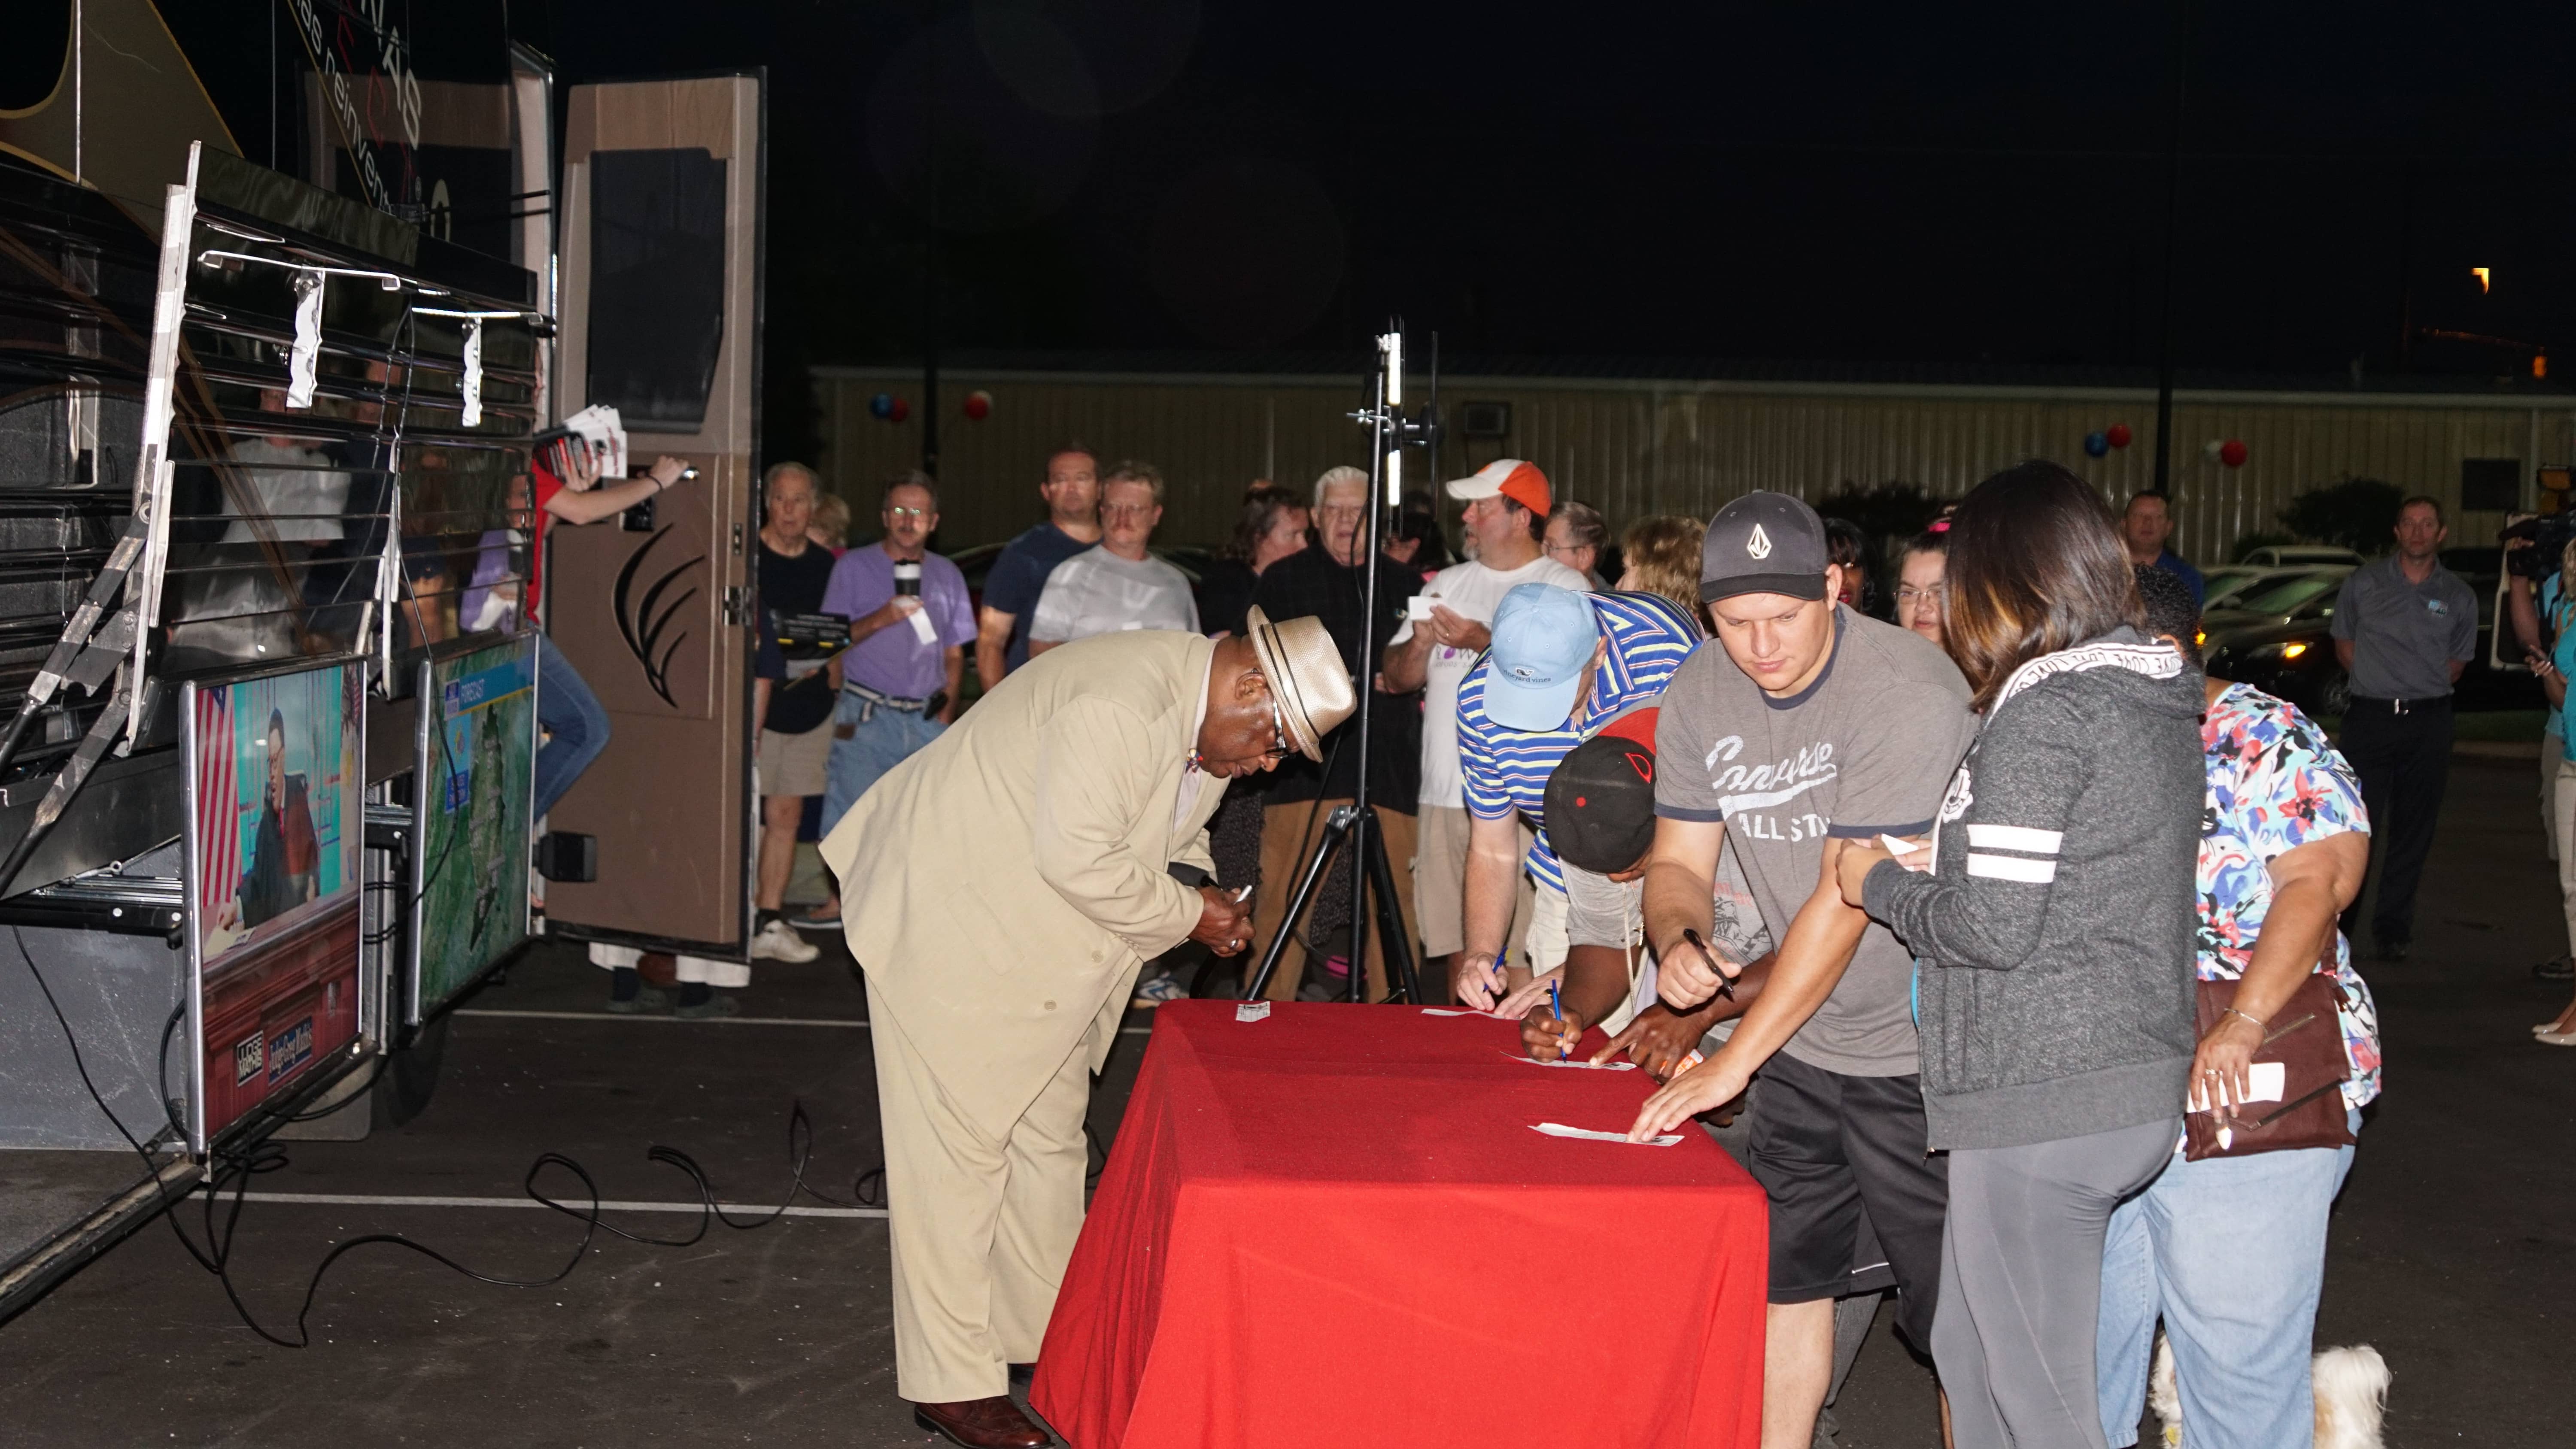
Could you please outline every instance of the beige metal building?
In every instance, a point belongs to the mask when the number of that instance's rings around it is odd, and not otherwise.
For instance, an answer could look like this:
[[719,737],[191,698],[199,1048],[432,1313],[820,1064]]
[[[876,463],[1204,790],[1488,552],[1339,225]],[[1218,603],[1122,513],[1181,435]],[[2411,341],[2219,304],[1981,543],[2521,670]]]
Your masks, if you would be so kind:
[[[2036,456],[2062,461],[2118,499],[2152,482],[2155,394],[2128,375],[1985,378],[1828,375],[1731,368],[1722,376],[1461,375],[1441,379],[1443,411],[1451,424],[1440,473],[1451,478],[1502,455],[1538,462],[1560,493],[1599,506],[1615,528],[1651,512],[1706,515],[1731,497],[1761,487],[1817,498],[1846,485],[1906,481],[1952,497],[1999,468]],[[1136,456],[1159,464],[1173,484],[1162,539],[1210,545],[1223,540],[1242,487],[1257,477],[1302,486],[1332,464],[1366,464],[1365,435],[1346,416],[1360,401],[1357,358],[1351,373],[1167,371],[962,366],[942,371],[940,396],[944,547],[1005,538],[1041,515],[1035,487],[1048,453],[1078,439],[1107,459]],[[2360,475],[2440,497],[2454,509],[2454,543],[2492,542],[2507,505],[2529,507],[2535,467],[2576,461],[2576,391],[2536,383],[2409,379],[2401,386],[2193,386],[2176,392],[2174,470],[2179,550],[2201,563],[2223,560],[2240,535],[2278,530],[2276,511],[2302,491]],[[866,534],[880,484],[919,461],[920,416],[897,423],[872,416],[869,400],[883,392],[920,407],[921,373],[900,367],[815,368],[827,483],[851,502]],[[2087,433],[2129,427],[2132,442],[2097,460],[2084,454]],[[2229,469],[2211,450],[2230,438],[2246,444],[2244,465]],[[981,389],[992,401],[983,421],[965,415],[966,398]]]

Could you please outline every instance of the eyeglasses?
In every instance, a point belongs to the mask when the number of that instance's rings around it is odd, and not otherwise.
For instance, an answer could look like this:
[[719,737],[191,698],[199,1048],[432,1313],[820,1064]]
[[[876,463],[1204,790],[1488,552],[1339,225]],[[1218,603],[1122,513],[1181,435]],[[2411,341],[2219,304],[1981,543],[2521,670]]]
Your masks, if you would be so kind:
[[1939,602],[1945,598],[1946,584],[1935,584],[1929,586],[1901,585],[1894,591],[1898,603],[1911,603],[1925,601]]
[[1564,557],[1583,550],[1584,545],[1570,544],[1549,544],[1543,546],[1543,552],[1552,557]]
[[1265,752],[1267,756],[1284,759],[1294,748],[1284,727],[1284,717],[1277,699],[1273,694],[1268,701],[1274,732],[1274,744],[1271,750]]
[[930,510],[921,508],[889,507],[884,510],[884,516],[891,521],[900,521],[908,519],[917,521],[926,520],[930,515]]

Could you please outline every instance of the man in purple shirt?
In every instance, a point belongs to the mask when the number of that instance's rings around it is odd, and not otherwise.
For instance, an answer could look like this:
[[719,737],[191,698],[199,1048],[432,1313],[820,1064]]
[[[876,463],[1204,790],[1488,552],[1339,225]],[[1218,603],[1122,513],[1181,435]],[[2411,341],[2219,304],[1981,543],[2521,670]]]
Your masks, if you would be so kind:
[[[827,772],[822,832],[826,835],[878,778],[937,737],[954,716],[964,663],[964,648],[978,637],[967,584],[953,561],[925,552],[925,542],[939,523],[935,485],[917,471],[885,489],[881,513],[885,534],[877,544],[850,549],[834,566],[822,611],[849,618],[852,643],[830,666],[838,701]],[[839,927],[838,894],[799,925],[812,928]]]

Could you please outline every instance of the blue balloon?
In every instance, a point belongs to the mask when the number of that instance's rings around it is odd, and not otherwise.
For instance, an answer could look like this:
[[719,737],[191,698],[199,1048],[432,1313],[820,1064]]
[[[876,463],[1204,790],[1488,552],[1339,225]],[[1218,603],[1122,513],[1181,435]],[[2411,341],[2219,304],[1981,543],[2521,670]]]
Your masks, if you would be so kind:
[[2098,458],[2106,456],[2110,446],[2107,434],[2101,430],[2087,434],[2083,442],[2084,451],[2089,457]]
[[870,398],[869,407],[870,414],[879,419],[889,418],[893,412],[894,399],[890,393],[879,393]]

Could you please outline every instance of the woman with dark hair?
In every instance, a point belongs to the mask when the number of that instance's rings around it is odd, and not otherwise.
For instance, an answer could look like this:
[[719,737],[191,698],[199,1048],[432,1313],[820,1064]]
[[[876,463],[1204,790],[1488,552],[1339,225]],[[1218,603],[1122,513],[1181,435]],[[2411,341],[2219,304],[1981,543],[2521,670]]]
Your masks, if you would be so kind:
[[2141,603],[2112,517],[2095,491],[2057,464],[2031,462],[1989,478],[1962,501],[1949,537],[1947,642],[1985,722],[1943,801],[1927,850],[1845,849],[1837,873],[1843,896],[1889,926],[1917,952],[1921,1073],[1931,1149],[1949,1151],[1949,1198],[1932,1346],[1961,1449],[2106,1445],[2096,1403],[2095,1341],[2105,1229],[2118,1202],[2151,1182],[2174,1150],[2193,1053],[2194,874],[2203,803],[2200,676],[2169,646],[2141,632]]
[[1200,623],[1208,634],[1219,637],[1241,636],[1257,578],[1274,562],[1305,549],[1311,514],[1299,493],[1259,479],[1247,488],[1234,533],[1202,580],[1199,592]]
[[1856,524],[1840,518],[1826,518],[1824,522],[1831,561],[1842,569],[1843,588],[1836,602],[1872,617],[1877,617],[1874,581],[1866,532]]
[[1382,547],[1389,557],[1415,571],[1426,583],[1452,562],[1437,512],[1428,494],[1412,493],[1406,495]]

